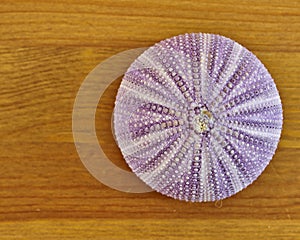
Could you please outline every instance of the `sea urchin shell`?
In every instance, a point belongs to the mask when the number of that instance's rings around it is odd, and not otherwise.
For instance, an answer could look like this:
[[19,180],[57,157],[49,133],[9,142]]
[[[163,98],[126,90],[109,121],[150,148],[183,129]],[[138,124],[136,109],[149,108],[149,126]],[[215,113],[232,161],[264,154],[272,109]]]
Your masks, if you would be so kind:
[[280,137],[282,125],[282,107],[279,95],[274,82],[264,65],[248,50],[232,40],[218,35],[198,33],[181,35],[161,41],[148,49],[136,59],[127,71],[123,79],[116,98],[114,113],[114,128],[117,142],[126,161],[136,175],[152,188],[165,195],[182,200],[199,202],[220,200],[230,196],[245,188],[260,175],[274,155]]

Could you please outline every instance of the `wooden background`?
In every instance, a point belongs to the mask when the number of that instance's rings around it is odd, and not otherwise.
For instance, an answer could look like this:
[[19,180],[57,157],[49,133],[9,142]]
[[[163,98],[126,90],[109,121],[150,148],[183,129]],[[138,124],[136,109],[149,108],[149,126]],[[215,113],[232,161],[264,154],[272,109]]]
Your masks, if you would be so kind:
[[[300,19],[299,0],[264,0],[248,1],[242,0],[166,1],[162,0],[144,1],[49,0],[43,1],[1,0],[0,5],[0,112],[0,239],[194,239],[300,239],[300,193],[299,189],[300,149],[300,65]],[[130,194],[116,191],[101,184],[89,174],[80,161],[73,142],[71,126],[71,113],[76,94],[85,76],[101,61],[123,50],[149,46],[163,39],[186,32],[202,32],[217,33],[234,39],[255,53],[267,67],[275,80],[282,98],[284,113],[284,126],[280,143],[275,156],[265,171],[253,185],[234,196],[218,203],[186,203],[171,199],[154,192],[142,194]],[[99,141],[107,154],[121,167],[127,168],[118,151],[112,148],[113,141],[110,131],[109,120],[119,79],[104,94],[97,110],[97,129]]]

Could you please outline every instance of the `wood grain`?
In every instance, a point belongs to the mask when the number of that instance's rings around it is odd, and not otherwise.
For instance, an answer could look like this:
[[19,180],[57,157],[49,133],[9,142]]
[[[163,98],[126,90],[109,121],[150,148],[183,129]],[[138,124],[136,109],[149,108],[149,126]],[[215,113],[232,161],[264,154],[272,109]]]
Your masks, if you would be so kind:
[[[300,193],[299,189],[300,149],[300,44],[300,16],[299,1],[266,0],[258,1],[235,0],[183,1],[158,0],[148,1],[100,1],[66,0],[62,1],[4,0],[0,2],[0,78],[1,82],[0,95],[0,239],[194,239],[300,239]],[[84,78],[98,63],[123,50],[149,46],[160,40],[186,32],[210,32],[227,36],[239,42],[257,55],[269,70],[275,80],[281,96],[284,110],[284,126],[279,147],[271,163],[254,184],[234,196],[219,203],[207,203],[195,204],[176,201],[154,192],[142,194],[131,194],[115,191],[103,185],[93,178],[82,165],[75,148],[72,136],[72,109],[76,94]],[[109,124],[114,98],[120,79],[117,79],[105,92],[98,107],[96,124],[99,141],[105,152],[120,167],[128,169],[119,152],[115,148]]]

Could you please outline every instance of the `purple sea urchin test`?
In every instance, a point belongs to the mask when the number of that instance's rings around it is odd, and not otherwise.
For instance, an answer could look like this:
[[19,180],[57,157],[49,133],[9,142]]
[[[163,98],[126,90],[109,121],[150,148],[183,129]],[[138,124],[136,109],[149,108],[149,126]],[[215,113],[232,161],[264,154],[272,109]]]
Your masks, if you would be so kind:
[[164,40],[151,47],[136,59],[127,71],[121,83],[116,99],[114,113],[114,126],[117,143],[126,161],[134,173],[154,190],[176,199],[198,202],[219,200],[229,197],[243,189],[257,179],[273,157],[280,137],[282,125],[282,107],[279,95],[274,82],[264,65],[248,50],[232,40],[218,35],[197,33],[181,35]]

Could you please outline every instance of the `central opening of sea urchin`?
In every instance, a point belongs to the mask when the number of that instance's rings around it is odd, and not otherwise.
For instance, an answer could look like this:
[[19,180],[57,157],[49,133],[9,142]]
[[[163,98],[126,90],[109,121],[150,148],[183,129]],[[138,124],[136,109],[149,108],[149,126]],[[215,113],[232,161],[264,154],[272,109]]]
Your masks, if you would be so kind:
[[213,120],[212,114],[204,107],[203,108],[197,107],[194,110],[195,113],[192,124],[193,128],[196,133],[201,134],[205,132],[210,130],[212,128]]

